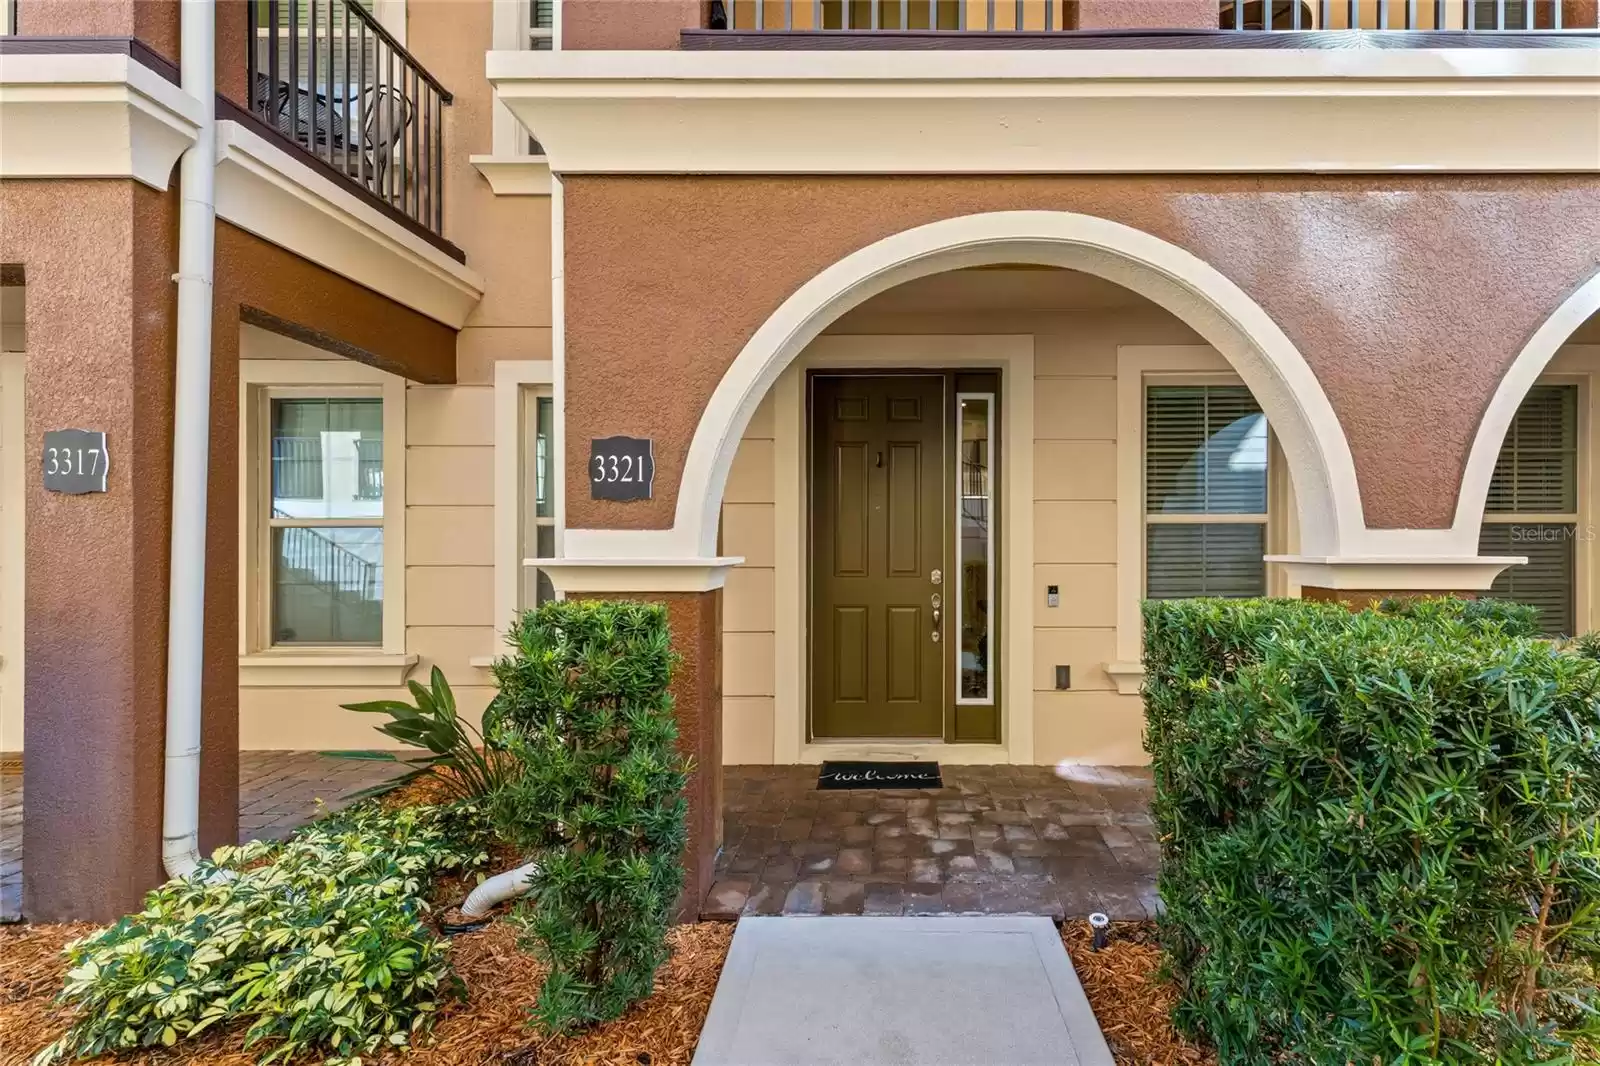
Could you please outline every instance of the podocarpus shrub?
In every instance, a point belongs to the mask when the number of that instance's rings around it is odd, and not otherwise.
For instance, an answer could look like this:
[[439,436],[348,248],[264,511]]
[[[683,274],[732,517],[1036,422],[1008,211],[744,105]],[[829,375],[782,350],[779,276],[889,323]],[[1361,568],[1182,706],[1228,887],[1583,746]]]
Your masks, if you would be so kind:
[[170,881],[147,896],[144,910],[69,946],[70,969],[60,999],[77,1008],[77,1019],[63,1036],[36,1056],[34,1066],[116,1050],[176,1044],[218,1026],[245,1024],[244,1045],[262,1045],[263,1063],[284,1060],[315,1051],[341,1063],[384,1049],[401,1049],[430,1025],[441,999],[452,990],[444,943],[424,924],[426,884],[439,871],[477,867],[487,861],[487,831],[480,810],[470,805],[386,810],[370,802],[315,823],[282,844],[260,842],[220,849],[189,879]]
[[491,716],[494,734],[522,768],[519,775],[497,793],[492,809],[498,830],[540,864],[532,895],[520,913],[530,945],[550,966],[533,1017],[550,1032],[613,1018],[652,990],[655,971],[667,956],[665,934],[682,882],[681,854],[686,838],[684,789],[688,765],[675,749],[677,730],[668,686],[676,658],[670,648],[666,608],[637,602],[554,602],[520,616],[508,638],[514,652],[494,665],[500,689]]
[[1196,601],[1145,605],[1147,742],[1155,775],[1154,815],[1162,838],[1162,936],[1180,995],[1177,1022],[1212,1038],[1227,1063],[1515,1064],[1596,1061],[1597,1006],[1600,918],[1600,665],[1531,637],[1522,612],[1446,601],[1358,613],[1301,601]]

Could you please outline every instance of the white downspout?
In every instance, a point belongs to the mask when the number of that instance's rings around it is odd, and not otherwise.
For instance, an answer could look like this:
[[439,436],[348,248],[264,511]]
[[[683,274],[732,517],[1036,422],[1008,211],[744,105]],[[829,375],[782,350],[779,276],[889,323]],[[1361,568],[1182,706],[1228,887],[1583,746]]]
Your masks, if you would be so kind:
[[200,861],[198,839],[202,718],[201,689],[204,631],[204,590],[211,375],[215,204],[215,12],[212,0],[181,0],[181,89],[199,102],[202,116],[196,141],[183,155],[180,166],[181,200],[179,230],[174,432],[162,861],[168,877],[187,877]]
[[467,918],[473,920],[484,918],[495,906],[526,893],[538,871],[537,863],[530,863],[488,878],[471,892],[461,906],[461,912]]

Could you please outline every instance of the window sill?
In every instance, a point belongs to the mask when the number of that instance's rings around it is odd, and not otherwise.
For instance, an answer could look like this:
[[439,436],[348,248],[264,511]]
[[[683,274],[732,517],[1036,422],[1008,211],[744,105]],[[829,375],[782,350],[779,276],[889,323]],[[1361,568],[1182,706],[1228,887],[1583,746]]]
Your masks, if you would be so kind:
[[468,159],[489,183],[495,195],[539,195],[548,196],[552,194],[552,180],[548,159],[543,156],[515,156],[473,155]]
[[238,657],[239,685],[246,688],[351,687],[399,687],[420,658],[415,654],[394,654],[380,652],[314,651],[298,652],[268,651]]
[[1125,695],[1136,695],[1141,692],[1145,671],[1141,662],[1111,662],[1104,665],[1104,669],[1114,682],[1119,693]]

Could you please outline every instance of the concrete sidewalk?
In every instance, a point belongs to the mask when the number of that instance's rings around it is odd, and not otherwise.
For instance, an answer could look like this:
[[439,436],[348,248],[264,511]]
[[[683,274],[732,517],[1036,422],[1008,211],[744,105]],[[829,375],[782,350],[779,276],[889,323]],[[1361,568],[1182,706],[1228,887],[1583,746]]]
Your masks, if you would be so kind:
[[740,921],[693,1061],[694,1066],[900,1066],[1113,1066],[1112,1057],[1053,922],[1043,917],[852,917],[751,917]]

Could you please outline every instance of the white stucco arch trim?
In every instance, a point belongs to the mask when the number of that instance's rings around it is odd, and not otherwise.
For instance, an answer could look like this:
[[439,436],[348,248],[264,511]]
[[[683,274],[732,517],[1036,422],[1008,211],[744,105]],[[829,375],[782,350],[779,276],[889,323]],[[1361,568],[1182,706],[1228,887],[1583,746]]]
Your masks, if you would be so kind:
[[753,334],[723,376],[701,416],[685,462],[670,540],[674,555],[714,558],[722,494],[741,438],[754,411],[785,368],[836,318],[874,295],[915,278],[960,268],[1005,263],[1048,265],[1083,271],[1126,286],[1175,314],[1216,348],[1249,386],[1279,436],[1296,488],[1304,554],[1337,558],[1362,541],[1364,522],[1354,463],[1343,430],[1317,378],[1293,343],[1259,306],[1232,281],[1188,251],[1145,232],[1102,218],[1059,211],[1009,211],[969,215],[930,223],[879,240],[832,264],[796,290]]
[[1476,546],[1493,472],[1510,424],[1525,397],[1558,352],[1585,321],[1600,312],[1600,273],[1575,290],[1533,335],[1504,374],[1481,419],[1463,473],[1453,527],[1458,536]]

